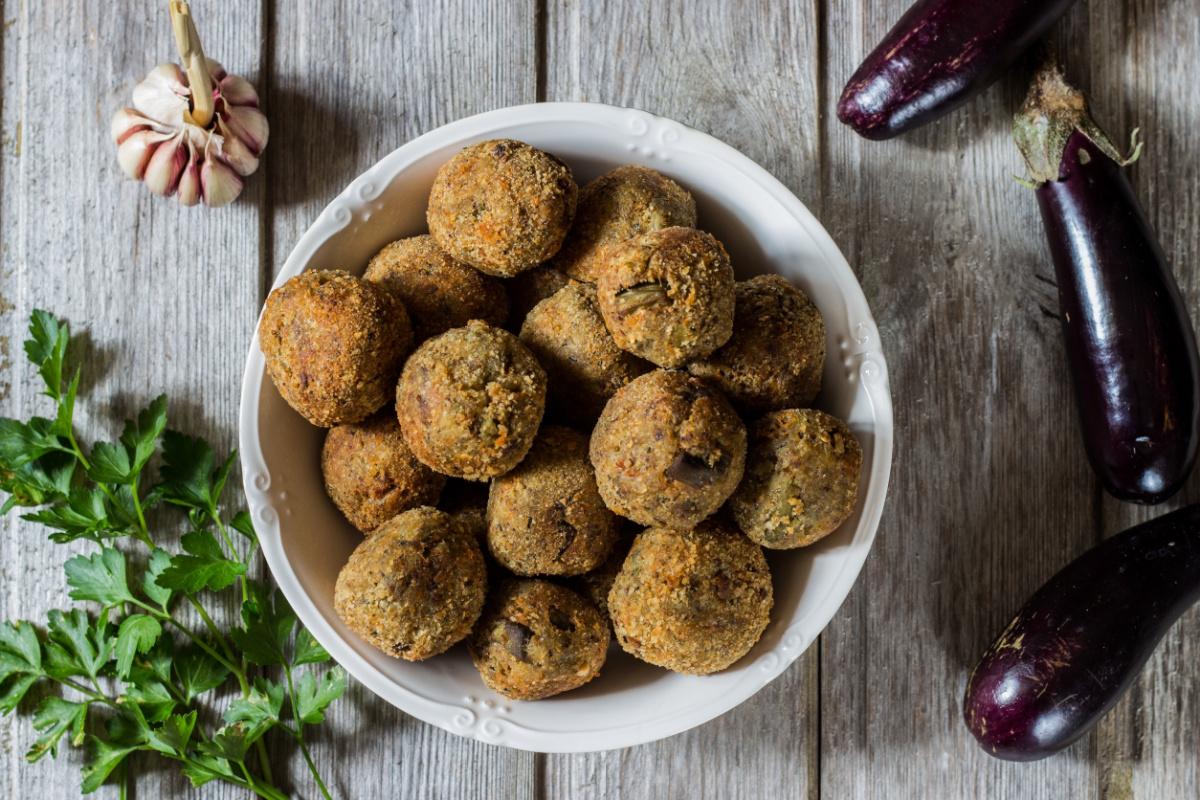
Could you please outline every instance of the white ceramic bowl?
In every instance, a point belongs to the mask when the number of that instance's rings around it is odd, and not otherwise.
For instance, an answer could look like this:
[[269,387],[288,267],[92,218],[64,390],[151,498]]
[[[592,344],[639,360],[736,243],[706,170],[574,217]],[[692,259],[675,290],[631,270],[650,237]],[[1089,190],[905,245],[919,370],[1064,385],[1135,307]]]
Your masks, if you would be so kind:
[[511,702],[485,688],[462,645],[425,663],[410,663],[387,657],[347,630],[333,610],[333,587],[339,570],[362,537],[340,516],[323,491],[318,459],[323,433],[288,408],[265,375],[257,335],[251,344],[243,381],[240,416],[241,463],[249,506],[274,578],[309,630],[350,673],[386,701],[423,720],[460,735],[517,748],[547,752],[575,752],[619,748],[666,737],[711,720],[750,697],[790,665],[818,636],[850,591],[874,538],[888,486],[893,440],[893,422],[886,366],[875,324],[854,274],[826,232],[800,201],[768,173],[728,145],[675,122],[634,110],[591,104],[559,103],[513,107],[475,116],[441,127],[399,148],[357,178],[322,213],[293,249],[276,281],[276,287],[306,268],[343,268],[361,273],[372,254],[391,240],[423,232],[427,196],[437,168],[465,144],[505,136],[526,141],[566,160],[580,184],[622,163],[640,163],[667,173],[696,195],[701,226],[725,242],[740,277],[773,270],[802,287],[822,311],[827,326],[827,360],[819,406],[848,421],[862,444],[865,456],[858,507],[840,530],[811,548],[769,554],[776,587],[771,624],[755,648],[729,671],[704,677],[678,675],[635,661],[614,645],[601,676],[583,688],[540,702]]

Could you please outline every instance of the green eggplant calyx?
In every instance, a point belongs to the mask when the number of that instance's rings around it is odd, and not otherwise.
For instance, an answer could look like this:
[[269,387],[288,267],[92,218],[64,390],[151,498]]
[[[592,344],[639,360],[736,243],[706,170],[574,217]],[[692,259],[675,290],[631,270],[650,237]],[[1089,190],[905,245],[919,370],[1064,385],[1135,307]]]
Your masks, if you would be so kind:
[[1031,183],[1038,185],[1062,178],[1061,166],[1068,141],[1076,131],[1080,132],[1103,153],[1121,166],[1131,164],[1141,156],[1143,146],[1135,129],[1131,138],[1131,153],[1123,156],[1111,139],[1091,117],[1085,95],[1067,82],[1057,62],[1050,58],[1038,69],[1022,107],[1015,116],[1013,133],[1016,144],[1025,162]]

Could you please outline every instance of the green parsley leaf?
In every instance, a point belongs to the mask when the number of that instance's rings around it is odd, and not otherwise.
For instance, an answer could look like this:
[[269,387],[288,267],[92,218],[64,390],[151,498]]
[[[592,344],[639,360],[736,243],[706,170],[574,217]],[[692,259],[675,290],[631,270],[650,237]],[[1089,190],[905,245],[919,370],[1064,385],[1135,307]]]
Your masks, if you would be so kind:
[[159,438],[166,426],[167,401],[165,395],[160,395],[133,420],[126,421],[119,443],[99,443],[93,446],[89,476],[98,483],[117,485],[130,483],[136,478],[153,455]]
[[258,539],[249,513],[244,510],[237,512],[230,522],[230,526],[236,531],[253,543],[258,544]]
[[41,647],[34,626],[27,621],[17,620],[18,621],[0,623],[0,681],[16,672],[39,672],[41,667]]
[[330,655],[321,644],[317,642],[310,632],[301,625],[298,630],[295,638],[293,664],[299,665],[323,663],[330,660]]
[[318,681],[311,671],[305,671],[296,684],[293,702],[301,723],[310,725],[318,724],[324,720],[324,710],[344,693],[346,686],[346,674],[341,668],[336,666],[328,670]]
[[77,676],[86,675],[86,671],[80,666],[75,656],[66,648],[52,639],[48,639],[44,645],[43,667],[46,675],[55,679],[71,678]]
[[61,437],[69,437],[73,430],[73,416],[81,374],[80,370],[76,369],[65,393],[58,400],[58,406],[55,419],[52,426],[52,431]]
[[296,615],[278,591],[268,592],[257,582],[251,584],[251,597],[243,605],[242,612],[244,627],[235,629],[229,634],[246,659],[261,666],[282,665],[286,660],[286,647],[297,624]]
[[125,556],[119,551],[110,547],[106,547],[91,557],[77,556],[67,561],[65,567],[68,585],[73,589],[69,596],[76,600],[91,600],[109,607],[135,599],[129,589],[127,581]]
[[43,674],[42,661],[42,649],[33,625],[26,621],[0,622],[0,714],[7,714],[13,711],[31,688]]
[[[121,700],[125,708],[132,710],[136,709],[141,719],[147,722],[161,722],[169,717],[178,704],[166,684],[154,679],[140,683],[132,683],[126,686],[126,690]],[[142,732],[143,737],[148,736],[148,732]],[[131,682],[134,673],[131,669]]]
[[66,733],[71,732],[70,742],[77,746],[83,743],[84,735],[83,731],[89,704],[70,702],[56,696],[49,696],[42,699],[34,712],[32,723],[35,730],[41,734],[25,754],[26,762],[35,763],[48,754],[56,758],[58,743]]
[[17,506],[34,506],[66,498],[71,488],[77,462],[73,454],[55,451],[35,460],[10,469],[0,464],[0,489],[11,495],[0,510],[0,514],[5,514]]
[[189,593],[195,593],[205,588],[215,591],[220,591],[235,582],[247,570],[244,563],[226,559],[220,545],[213,534],[206,530],[197,530],[185,534],[181,539],[181,545],[188,554],[171,556],[171,564],[159,574],[156,580],[160,586]]
[[46,385],[46,394],[56,400],[60,397],[64,363],[69,340],[69,326],[45,310],[35,309],[31,315],[29,330],[29,339],[24,342],[24,347],[28,360],[36,366]]
[[179,681],[179,687],[183,690],[186,702],[190,704],[199,695],[221,686],[229,676],[229,671],[226,667],[199,648],[187,648],[179,653],[174,662],[174,668]]
[[140,746],[146,743],[150,730],[150,726],[142,711],[140,705],[135,703],[121,702],[119,711],[105,721],[105,729],[108,735],[108,741],[113,744]]
[[51,540],[60,543],[67,542],[82,538],[98,542],[111,535],[112,524],[109,519],[105,494],[100,490],[79,486],[71,489],[67,500],[25,515],[23,519],[41,524],[58,532],[50,535]]
[[112,657],[113,639],[109,633],[107,621],[103,617],[93,622],[81,609],[74,609],[68,613],[53,609],[48,614],[49,641],[46,647],[46,653],[51,663],[47,666],[46,673],[56,677],[63,675],[85,675],[94,679]]
[[168,402],[165,395],[159,395],[135,419],[126,422],[120,441],[125,447],[131,463],[131,472],[136,475],[141,472],[154,453],[159,439],[166,427]]
[[54,421],[39,417],[32,417],[27,424],[14,419],[0,418],[0,466],[12,470],[36,460],[51,452],[70,452],[70,448],[64,445],[54,431]]
[[182,768],[183,773],[189,780],[194,788],[198,788],[214,780],[237,779],[232,767],[226,759],[203,755],[192,755]]
[[88,755],[82,770],[81,792],[85,794],[91,793],[99,788],[109,776],[131,752],[141,749],[139,745],[120,745],[109,742],[93,735],[87,735]]
[[171,564],[171,554],[160,548],[155,548],[151,553],[141,580],[141,588],[146,597],[166,612],[173,596],[173,590],[158,583],[158,579],[161,575]]
[[6,715],[16,709],[23,698],[38,680],[41,676],[34,674],[24,674],[15,677],[8,681],[0,683],[0,714]]
[[123,619],[119,627],[115,647],[117,675],[122,678],[128,678],[136,653],[147,653],[158,639],[162,632],[161,624],[154,618],[144,614],[133,614]]
[[115,486],[112,491],[109,506],[109,513],[110,523],[114,530],[113,535],[124,535],[132,532],[138,528],[135,506],[133,500],[131,483]]
[[123,484],[131,481],[131,465],[128,454],[124,447],[117,444],[102,442],[94,445],[91,452],[88,476],[97,483],[112,484]]
[[242,762],[250,744],[246,739],[246,726],[240,722],[224,726],[217,731],[209,742],[199,742],[196,749],[203,754],[236,762]]
[[247,744],[252,744],[272,727],[279,724],[285,693],[284,687],[280,684],[257,677],[249,696],[233,700],[223,716],[224,721],[231,725],[242,724]]
[[175,656],[173,639],[169,636],[160,636],[158,640],[146,654],[136,654],[127,681],[127,685],[140,686],[146,686],[156,683],[169,684],[172,680],[172,668]]
[[173,430],[167,430],[163,436],[163,464],[160,471],[161,483],[159,489],[164,501],[176,505],[215,513],[221,491],[232,467],[235,454],[231,454],[221,466],[214,471],[214,455],[208,444],[201,439],[191,437]]
[[148,743],[151,748],[168,755],[181,757],[185,756],[197,719],[197,712],[193,711],[184,715],[170,715],[160,726],[151,729],[148,739]]

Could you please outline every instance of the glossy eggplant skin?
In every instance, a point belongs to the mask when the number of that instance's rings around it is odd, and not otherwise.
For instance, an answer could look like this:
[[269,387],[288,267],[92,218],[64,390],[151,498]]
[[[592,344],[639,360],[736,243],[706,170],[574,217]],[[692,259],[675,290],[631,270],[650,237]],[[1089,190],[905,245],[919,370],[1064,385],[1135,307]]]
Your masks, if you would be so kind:
[[1200,427],[1200,367],[1192,325],[1169,266],[1123,170],[1082,132],[1076,131],[1067,141],[1060,168],[1060,179],[1039,184],[1037,195],[1055,269],[1068,358],[1088,459],[1108,492],[1121,500],[1157,504],[1176,492],[1187,478],[1196,460]]
[[838,119],[866,138],[876,140],[888,139],[929,122],[957,108],[999,79],[1006,69],[1044,33],[1073,4],[1072,0],[917,0],[857,70],[841,94],[837,109]]
[[1063,749],[1091,729],[1127,689],[1172,623],[1200,597],[1200,505],[1192,505],[1138,526],[1102,542],[1056,574],[1032,596],[981,659],[968,681],[963,708],[966,725],[987,752],[1002,759],[1022,761],[1040,759]]

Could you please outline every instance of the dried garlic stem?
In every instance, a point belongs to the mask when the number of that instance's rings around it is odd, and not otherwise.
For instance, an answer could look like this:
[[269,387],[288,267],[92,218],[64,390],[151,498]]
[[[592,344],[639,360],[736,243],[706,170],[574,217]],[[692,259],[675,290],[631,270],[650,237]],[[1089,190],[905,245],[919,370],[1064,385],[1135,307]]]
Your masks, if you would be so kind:
[[191,110],[190,115],[193,123],[203,128],[208,126],[214,114],[213,87],[207,63],[188,3],[184,0],[170,0],[169,6],[172,25],[182,64],[187,73],[191,92]]

